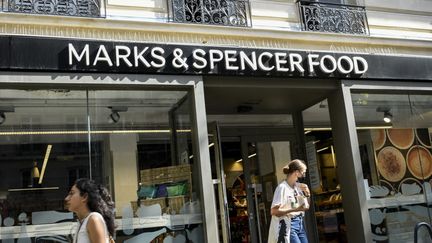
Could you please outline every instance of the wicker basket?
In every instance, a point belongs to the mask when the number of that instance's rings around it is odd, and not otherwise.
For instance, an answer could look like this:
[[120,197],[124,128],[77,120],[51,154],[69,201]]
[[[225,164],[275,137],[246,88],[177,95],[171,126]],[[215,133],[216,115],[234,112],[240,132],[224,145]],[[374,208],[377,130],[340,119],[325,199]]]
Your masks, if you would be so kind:
[[178,214],[180,213],[180,209],[182,208],[186,201],[186,197],[184,196],[176,196],[174,197],[168,197],[168,204],[169,210],[168,210],[170,214]]
[[[166,202],[166,198],[164,197],[162,198],[148,199],[144,199],[140,200],[141,204],[142,205],[149,206],[155,204],[159,204],[161,208],[161,209],[163,213],[166,207],[167,207]],[[137,201],[131,201],[131,205],[134,213],[135,216],[137,211],[138,207]]]
[[[140,200],[141,204],[142,205],[149,206],[155,204],[159,204],[163,213],[172,214],[179,214],[180,210],[183,206],[187,200],[187,196],[177,196],[175,197],[167,197],[151,199],[144,199]],[[136,214],[138,207],[137,201],[131,201],[131,205],[135,216],[137,216]]]
[[160,184],[170,182],[174,182],[184,180],[191,180],[191,164],[185,164],[183,165],[172,166],[166,167],[162,167],[144,170],[140,170],[140,182],[144,185],[149,185]]

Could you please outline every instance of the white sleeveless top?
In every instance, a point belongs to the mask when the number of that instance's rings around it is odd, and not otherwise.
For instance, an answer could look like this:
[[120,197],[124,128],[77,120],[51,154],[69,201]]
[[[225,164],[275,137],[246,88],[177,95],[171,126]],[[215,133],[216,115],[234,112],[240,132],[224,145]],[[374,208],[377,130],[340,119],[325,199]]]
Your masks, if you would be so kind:
[[100,213],[96,212],[93,212],[88,215],[78,227],[77,231],[74,236],[73,242],[76,243],[91,243],[87,229],[87,225],[89,218],[93,216],[99,218],[103,223],[105,229],[105,233],[106,243],[109,243],[109,236],[107,227],[102,215]]

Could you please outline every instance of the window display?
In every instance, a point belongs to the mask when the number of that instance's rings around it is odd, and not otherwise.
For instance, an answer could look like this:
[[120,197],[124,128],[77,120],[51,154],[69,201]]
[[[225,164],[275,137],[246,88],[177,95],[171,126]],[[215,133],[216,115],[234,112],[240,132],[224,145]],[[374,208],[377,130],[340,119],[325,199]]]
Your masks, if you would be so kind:
[[4,123],[0,124],[0,167],[0,221],[1,225],[0,236],[3,242],[25,241],[30,242],[70,242],[77,226],[75,215],[64,209],[64,199],[71,186],[79,178],[91,178],[107,187],[115,202],[116,230],[116,242],[161,242],[165,239],[187,239],[192,242],[204,242],[202,213],[198,167],[193,158],[191,110],[188,93],[184,91],[98,90],[84,90],[53,89],[49,90],[0,90],[0,111],[7,106]]
[[353,93],[352,97],[356,124],[375,124],[376,128],[358,131],[359,145],[364,148],[362,157],[363,169],[363,176],[368,187],[368,203],[373,239],[377,242],[412,242],[415,224],[422,221],[430,223],[432,210],[431,205],[432,193],[431,188],[432,165],[430,129],[432,125],[429,118],[432,96],[425,94],[391,94],[387,93],[381,94],[374,92],[373,94],[365,93]]

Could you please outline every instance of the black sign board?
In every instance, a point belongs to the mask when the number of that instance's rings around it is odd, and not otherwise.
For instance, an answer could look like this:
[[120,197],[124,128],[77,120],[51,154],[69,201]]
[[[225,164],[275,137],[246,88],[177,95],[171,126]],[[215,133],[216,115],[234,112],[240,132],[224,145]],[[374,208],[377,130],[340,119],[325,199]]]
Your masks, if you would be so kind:
[[220,47],[146,43],[115,42],[101,41],[10,36],[0,38],[0,69],[5,70],[16,70],[70,72],[117,73],[156,74],[218,75],[253,76],[298,77],[374,79],[402,79],[425,80],[432,79],[432,58],[376,55],[289,50],[279,49],[264,49]]

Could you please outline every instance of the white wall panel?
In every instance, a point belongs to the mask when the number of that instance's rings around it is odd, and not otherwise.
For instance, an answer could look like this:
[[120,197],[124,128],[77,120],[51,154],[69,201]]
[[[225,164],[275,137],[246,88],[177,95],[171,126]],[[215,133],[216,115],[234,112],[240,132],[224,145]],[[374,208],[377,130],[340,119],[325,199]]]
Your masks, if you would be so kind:
[[393,12],[406,12],[410,11],[425,12],[432,12],[432,1],[430,0],[365,0],[365,6],[369,9],[387,9],[387,11],[391,10]]
[[371,26],[386,26],[394,28],[395,27],[405,29],[432,30],[432,17],[430,16],[414,15],[410,14],[396,13],[383,12],[373,11],[368,11],[367,14],[370,27]]
[[107,0],[107,3],[108,7],[111,6],[132,7],[130,8],[166,8],[167,4],[167,0],[126,0],[128,1],[120,0]]
[[293,3],[285,2],[281,2],[265,1],[259,0],[261,1],[251,1],[251,8],[252,16],[266,17],[273,18],[283,18],[288,20],[286,21],[298,21],[298,11],[297,6]]

